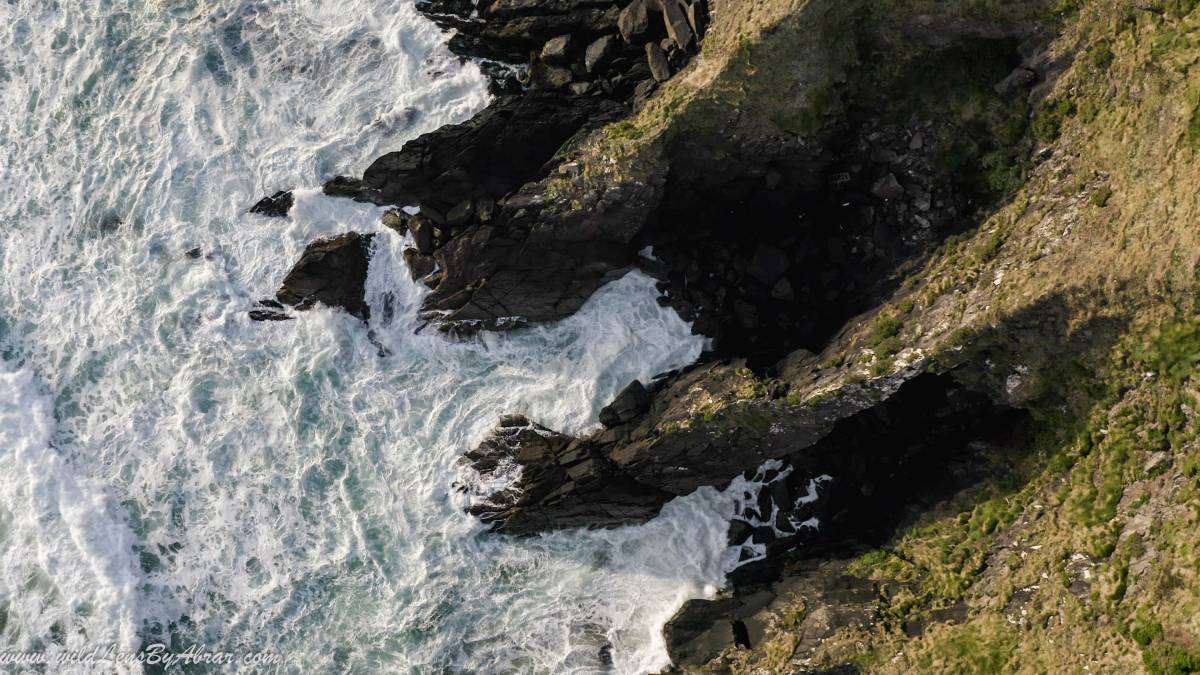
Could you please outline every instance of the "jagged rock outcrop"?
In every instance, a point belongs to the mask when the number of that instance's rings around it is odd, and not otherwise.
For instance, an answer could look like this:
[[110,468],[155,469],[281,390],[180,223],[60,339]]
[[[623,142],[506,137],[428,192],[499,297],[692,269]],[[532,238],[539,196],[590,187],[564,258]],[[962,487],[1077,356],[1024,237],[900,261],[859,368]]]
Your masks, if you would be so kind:
[[248,212],[273,217],[286,217],[290,211],[294,203],[294,197],[292,191],[279,191],[270,196],[265,197],[250,208]]
[[649,410],[651,402],[651,394],[640,381],[635,380],[621,391],[613,401],[599,412],[599,421],[606,427],[611,428],[632,422]]
[[[623,275],[636,264],[637,237],[660,198],[664,167],[641,180],[615,185],[573,186],[580,167],[569,162],[568,155],[594,130],[629,114],[631,101],[640,100],[688,58],[707,17],[706,11],[686,2],[642,3],[628,14],[623,35],[618,29],[619,6],[589,1],[511,2],[500,0],[482,8],[477,18],[468,2],[430,2],[420,8],[441,25],[457,30],[450,49],[467,56],[523,61],[533,53],[529,71],[533,90],[499,98],[470,121],[431,132],[376,160],[359,179],[339,176],[325,184],[324,193],[377,203],[420,207],[420,215],[408,219],[420,256],[433,256],[440,275],[419,274],[434,290],[425,303],[426,315],[445,329],[462,332],[558,319],[575,312],[597,288]],[[648,61],[646,45],[667,39],[667,52],[658,46]],[[570,186],[568,191],[555,193],[555,184]]]
[[307,246],[303,254],[285,278],[276,295],[278,302],[302,310],[310,309],[317,303],[332,307],[342,308],[355,317],[366,320],[370,311],[365,299],[365,287],[369,264],[373,235],[350,233],[315,241]]
[[610,465],[593,443],[568,437],[531,422],[522,416],[506,416],[488,439],[463,457],[475,471],[487,476],[515,465],[521,472],[517,485],[472,506],[470,511],[500,531],[511,534],[529,534],[565,527],[611,527],[647,520],[655,515],[667,495],[624,477]]
[[496,200],[506,196],[527,182],[541,177],[540,173],[563,144],[578,133],[619,118],[627,109],[614,101],[577,99],[546,92],[531,92],[527,95],[502,97],[462,125],[448,125],[406,143],[401,150],[381,156],[366,169],[362,181],[362,197],[380,204],[418,205],[435,222],[444,225],[451,209],[478,199]]
[[[509,420],[465,460],[485,474],[520,469],[516,485],[472,509],[505,533],[641,522],[669,499],[775,462],[767,487],[743,503],[727,534],[748,561],[715,603],[691,601],[668,626],[668,648],[681,666],[699,665],[720,651],[715,670],[840,668],[863,657],[900,672],[970,669],[984,657],[992,670],[1058,667],[1120,671],[1190,662],[1195,641],[1181,607],[1193,607],[1194,518],[1185,511],[1195,484],[1195,313],[1197,253],[1193,206],[1196,176],[1196,103],[1182,83],[1195,59],[1193,3],[958,2],[908,4],[837,0],[725,3],[707,27],[703,3],[503,0],[477,8],[464,0],[435,0],[421,8],[458,32],[451,44],[459,53],[528,63],[528,76],[488,63],[498,91],[542,96],[586,119],[574,132],[564,123],[495,186],[485,171],[453,173],[461,138],[500,123],[469,123],[395,154],[366,180],[331,180],[325,192],[380,202],[413,198],[422,213],[391,217],[393,227],[414,234],[409,270],[434,289],[425,306],[443,327],[505,327],[566,316],[603,283],[636,266],[657,278],[663,301],[716,341],[706,364],[648,387],[649,407],[636,389],[604,411],[605,430],[575,440],[523,420]],[[920,638],[928,621],[965,625]],[[1104,642],[1078,661],[1081,637]],[[1003,434],[1036,425],[1038,441]],[[807,661],[826,639],[838,647]],[[1079,26],[1056,39],[1059,21]],[[609,124],[605,108],[628,117]]]

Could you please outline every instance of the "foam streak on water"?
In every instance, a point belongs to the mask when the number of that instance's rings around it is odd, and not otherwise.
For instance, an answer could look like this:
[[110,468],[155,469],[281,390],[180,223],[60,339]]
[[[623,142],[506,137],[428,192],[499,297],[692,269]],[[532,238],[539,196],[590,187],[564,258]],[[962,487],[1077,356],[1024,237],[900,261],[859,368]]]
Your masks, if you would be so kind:
[[[63,651],[107,642],[126,650],[154,641],[219,650],[268,650],[284,654],[287,672],[597,672],[603,645],[611,643],[616,672],[642,672],[666,665],[660,626],[684,600],[713,591],[731,563],[724,532],[733,499],[709,489],[674,503],[645,526],[516,540],[488,535],[463,512],[456,458],[483,438],[502,413],[521,412],[557,430],[579,434],[594,425],[598,409],[628,382],[694,361],[701,345],[680,319],[656,306],[652,281],[634,274],[602,290],[577,315],[558,324],[460,343],[413,332],[422,292],[402,268],[400,238],[379,228],[379,209],[324,198],[312,186],[338,172],[359,172],[373,157],[443,123],[461,120],[487,102],[483,76],[445,51],[444,37],[402,0],[15,0],[0,8],[0,331],[0,649]],[[290,323],[251,324],[245,310],[273,288],[310,239],[351,229],[380,232],[368,282],[376,338],[346,314],[319,308]],[[271,190],[305,186],[286,221],[245,215],[245,208]],[[182,254],[198,245],[199,260]]]

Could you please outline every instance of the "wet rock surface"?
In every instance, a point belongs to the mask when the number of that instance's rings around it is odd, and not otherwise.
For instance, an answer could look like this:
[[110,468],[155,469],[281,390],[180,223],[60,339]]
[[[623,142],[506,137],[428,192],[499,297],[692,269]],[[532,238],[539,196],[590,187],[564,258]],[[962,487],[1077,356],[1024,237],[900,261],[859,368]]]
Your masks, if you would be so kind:
[[[467,462],[486,475],[493,471],[498,448],[517,458],[523,470],[521,486],[501,502],[500,530],[522,532],[580,526],[584,509],[575,499],[591,501],[587,508],[604,516],[588,525],[607,527],[649,519],[670,497],[689,494],[700,486],[724,486],[739,475],[766,486],[737,513],[728,536],[743,546],[743,558],[772,557],[819,539],[826,530],[866,539],[891,531],[897,521],[875,515],[878,508],[888,508],[899,520],[904,514],[888,501],[912,499],[911,483],[896,480],[900,476],[959,487],[972,479],[958,463],[941,460],[956,456],[970,440],[1013,428],[1024,414],[993,403],[987,396],[966,390],[947,375],[913,374],[898,380],[893,391],[879,401],[832,402],[822,409],[799,411],[785,407],[744,410],[703,428],[687,428],[671,421],[682,409],[692,409],[698,399],[735,388],[737,381],[715,366],[700,367],[659,384],[645,414],[582,439],[529,432],[532,423],[506,428],[467,456]],[[631,398],[628,389],[616,401]]]
[[270,196],[264,198],[251,207],[249,211],[251,213],[273,217],[286,217],[290,211],[294,203],[294,197],[292,191],[279,191]]
[[[318,240],[308,245],[301,257],[284,279],[276,295],[278,302],[299,310],[308,310],[318,303],[343,309],[355,317],[366,320],[370,311],[365,299],[365,285],[368,271],[373,235],[353,232],[330,238]],[[259,313],[264,318],[274,318],[266,313]]]
[[694,54],[697,34],[707,22],[707,7],[678,0],[617,5],[589,0],[536,1],[500,0],[478,7],[459,0],[434,0],[419,7],[438,24],[456,31],[449,47],[462,56],[528,64],[527,90],[512,81],[514,70],[492,70],[499,98],[469,121],[433,131],[374,161],[361,178],[339,176],[325,184],[324,193],[375,203],[420,207],[420,221],[406,223],[422,256],[432,256],[441,275],[420,275],[434,290],[425,303],[426,316],[447,331],[459,334],[563,318],[577,310],[596,289],[626,273],[635,263],[638,235],[659,197],[659,186],[652,182],[594,188],[563,197],[576,207],[565,213],[552,196],[554,182],[578,175],[566,158],[570,148],[594,129],[630,114],[630,106]]

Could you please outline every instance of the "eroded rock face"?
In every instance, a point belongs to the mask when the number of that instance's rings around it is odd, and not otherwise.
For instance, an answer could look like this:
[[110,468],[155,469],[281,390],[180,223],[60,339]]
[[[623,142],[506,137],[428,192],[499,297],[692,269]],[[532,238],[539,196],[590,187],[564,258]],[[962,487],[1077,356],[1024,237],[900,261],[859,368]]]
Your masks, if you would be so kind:
[[509,416],[504,418],[494,433],[478,447],[465,455],[464,460],[482,475],[489,475],[515,464],[520,470],[520,479],[516,489],[492,495],[488,502],[474,505],[470,511],[499,531],[511,534],[531,534],[552,529],[576,527],[613,527],[647,520],[657,513],[666,496],[651,488],[638,484],[615,471],[592,443],[563,435],[531,422],[523,416]]
[[308,245],[300,259],[285,278],[276,296],[279,302],[304,311],[317,303],[344,309],[352,315],[365,321],[369,316],[369,308],[365,299],[365,286],[369,265],[373,235],[352,232],[331,238],[318,240]]
[[[665,166],[653,170],[640,180],[577,183],[582,168],[570,162],[571,150],[593,130],[629,114],[631,102],[640,101],[689,58],[708,13],[702,2],[639,0],[625,6],[591,0],[498,0],[478,6],[464,0],[432,0],[419,8],[441,26],[457,31],[449,46],[459,55],[528,63],[527,91],[513,85],[510,71],[493,70],[497,92],[521,92],[500,97],[465,124],[449,125],[406,143],[404,147],[375,160],[360,179],[340,176],[326,183],[324,193],[383,205],[420,206],[419,216],[389,213],[388,226],[413,235],[419,255],[420,278],[435,291],[424,301],[424,315],[446,331],[464,333],[559,319],[574,313],[599,287],[622,276],[636,263],[637,237],[645,229],[661,196]],[[431,258],[440,273],[429,274]]]
[[[798,625],[791,627],[799,636],[798,652],[807,651],[840,628],[869,626],[878,620],[877,593],[870,582],[843,575],[844,561],[829,562],[805,562],[776,584],[771,563],[753,563],[731,574],[730,585],[713,600],[692,600],[681,607],[663,629],[672,662],[678,667],[700,666],[730,647],[752,648],[772,633],[781,606],[797,597],[804,598],[804,614]],[[836,668],[820,672],[835,673],[858,673],[857,669]]]
[[503,197],[530,180],[540,177],[538,173],[566,141],[579,132],[613,119],[624,113],[624,108],[610,101],[581,100],[545,92],[533,92],[527,95],[501,98],[464,124],[445,126],[406,143],[401,150],[384,155],[371,164],[363,175],[362,195],[379,204],[419,205],[436,220],[443,220],[448,211],[465,200]]

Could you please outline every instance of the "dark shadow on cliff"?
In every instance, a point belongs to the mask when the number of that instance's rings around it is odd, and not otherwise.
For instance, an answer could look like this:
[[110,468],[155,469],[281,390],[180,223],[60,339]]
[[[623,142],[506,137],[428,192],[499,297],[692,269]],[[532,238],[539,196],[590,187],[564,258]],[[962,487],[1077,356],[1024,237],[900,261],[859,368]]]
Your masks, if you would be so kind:
[[[906,530],[932,515],[972,514],[983,501],[1019,493],[1033,477],[1055,466],[1057,457],[1086,424],[1086,409],[1100,397],[1105,384],[1090,376],[1124,333],[1128,322],[1120,316],[1090,313],[1086,290],[1072,295],[1054,294],[1018,312],[988,330],[966,337],[964,346],[947,372],[919,374],[882,403],[840,421],[824,439],[787,459],[796,470],[790,493],[795,494],[810,477],[824,473],[834,477],[820,493],[820,502],[804,514],[820,517],[820,530],[803,536],[777,538],[759,528],[751,532],[734,521],[730,538],[766,536],[767,559],[738,569],[730,578],[732,590],[718,611],[701,601],[690,602],[667,628],[668,643],[684,663],[702,664],[733,641],[715,627],[718,618],[748,621],[774,599],[781,575],[808,573],[829,561],[848,560],[873,549],[886,548]],[[1020,372],[1026,392],[1012,404],[1003,400],[1013,387],[1012,374]]]
[[670,270],[661,287],[682,317],[696,320],[696,331],[715,339],[715,356],[745,356],[755,368],[769,365],[797,347],[818,351],[847,320],[886,299],[948,237],[973,230],[1004,205],[1023,181],[1031,161],[1029,80],[1019,85],[1004,85],[1025,60],[1022,42],[1014,37],[965,37],[943,48],[880,46],[859,35],[859,63],[828,106],[840,114],[818,151],[781,152],[756,138],[745,142],[739,134],[681,134],[668,142],[669,169],[662,201],[644,238]]

